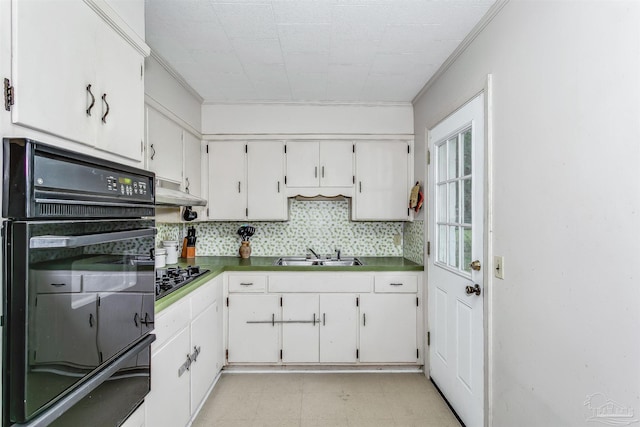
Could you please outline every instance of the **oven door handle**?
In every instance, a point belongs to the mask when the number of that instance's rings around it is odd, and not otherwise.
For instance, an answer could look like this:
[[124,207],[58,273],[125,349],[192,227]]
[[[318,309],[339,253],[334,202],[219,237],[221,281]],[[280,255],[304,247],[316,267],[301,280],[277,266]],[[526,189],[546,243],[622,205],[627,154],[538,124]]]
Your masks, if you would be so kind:
[[30,249],[53,248],[70,248],[86,246],[117,241],[127,240],[136,238],[149,237],[155,236],[156,232],[156,228],[146,228],[141,229],[103,233],[75,236],[58,236],[54,235],[36,236],[30,238]]
[[103,369],[80,386],[75,389],[47,410],[32,420],[24,424],[13,424],[12,427],[43,427],[47,426],[105,381],[122,368],[129,364],[131,356],[139,353],[154,342],[157,337],[153,334],[149,334],[115,360],[110,363]]

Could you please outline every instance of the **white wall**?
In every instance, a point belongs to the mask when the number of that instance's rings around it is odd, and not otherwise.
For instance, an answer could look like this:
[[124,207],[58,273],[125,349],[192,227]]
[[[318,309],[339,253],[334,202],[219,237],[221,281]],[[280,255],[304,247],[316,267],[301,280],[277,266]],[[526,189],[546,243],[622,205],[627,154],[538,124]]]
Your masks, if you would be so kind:
[[180,84],[161,64],[152,57],[148,57],[145,61],[145,92],[148,102],[150,98],[163,107],[175,116],[193,128],[196,132],[201,132],[201,100],[197,98]]
[[[598,392],[632,410],[640,418],[640,217],[640,6],[639,2],[567,1],[510,1],[454,64],[415,103],[416,145],[424,144],[424,132],[482,89],[488,73],[494,74],[493,241],[495,255],[505,256],[505,279],[489,283],[493,315],[492,409],[494,426],[586,426],[587,408],[583,405],[588,395]],[[419,160],[416,172],[425,166]]]
[[411,135],[413,131],[413,109],[411,104],[383,105],[370,106],[362,105],[314,105],[292,104],[204,104],[202,108],[202,124],[203,134],[209,135],[250,134],[342,134]]

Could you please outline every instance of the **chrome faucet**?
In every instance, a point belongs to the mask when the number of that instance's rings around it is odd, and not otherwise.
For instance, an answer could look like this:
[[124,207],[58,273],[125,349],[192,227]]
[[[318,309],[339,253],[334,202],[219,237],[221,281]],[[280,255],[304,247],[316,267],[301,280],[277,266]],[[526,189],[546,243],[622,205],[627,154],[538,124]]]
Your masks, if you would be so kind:
[[320,257],[313,249],[309,248],[307,248],[307,251],[314,255],[316,259],[320,259]]

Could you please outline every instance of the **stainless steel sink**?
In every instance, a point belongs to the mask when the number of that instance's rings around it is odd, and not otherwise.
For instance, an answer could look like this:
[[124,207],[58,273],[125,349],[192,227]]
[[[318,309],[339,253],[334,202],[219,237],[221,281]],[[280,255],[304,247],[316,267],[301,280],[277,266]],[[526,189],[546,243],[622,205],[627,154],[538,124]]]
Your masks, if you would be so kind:
[[280,257],[273,265],[280,266],[328,266],[326,267],[335,266],[359,266],[364,264],[356,257],[343,257],[340,259],[308,259],[304,257],[290,257]]

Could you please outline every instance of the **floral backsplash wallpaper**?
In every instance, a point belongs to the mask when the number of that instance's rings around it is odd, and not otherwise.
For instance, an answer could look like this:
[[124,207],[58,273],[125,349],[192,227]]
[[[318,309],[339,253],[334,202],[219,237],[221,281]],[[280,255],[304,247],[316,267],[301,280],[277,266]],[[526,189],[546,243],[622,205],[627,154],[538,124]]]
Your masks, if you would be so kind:
[[[340,249],[343,255],[376,256],[404,256],[413,261],[422,263],[422,224],[395,222],[353,222],[349,220],[350,210],[348,201],[297,201],[292,198],[289,202],[289,222],[248,222],[257,229],[251,240],[252,256],[306,255],[308,247],[320,254],[326,255],[334,253],[334,249]],[[157,241],[159,245],[162,240],[183,240],[188,226],[195,226],[197,235],[196,252],[198,256],[237,256],[241,238],[236,234],[237,229],[246,222],[201,222],[189,224],[158,223]]]

